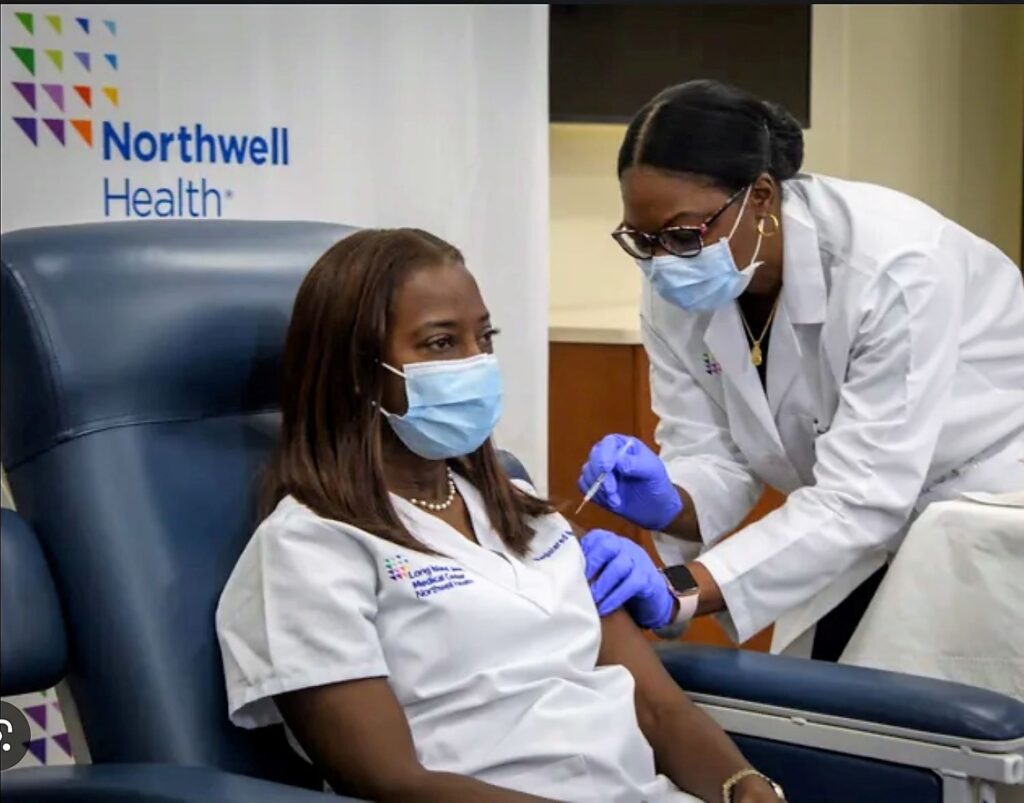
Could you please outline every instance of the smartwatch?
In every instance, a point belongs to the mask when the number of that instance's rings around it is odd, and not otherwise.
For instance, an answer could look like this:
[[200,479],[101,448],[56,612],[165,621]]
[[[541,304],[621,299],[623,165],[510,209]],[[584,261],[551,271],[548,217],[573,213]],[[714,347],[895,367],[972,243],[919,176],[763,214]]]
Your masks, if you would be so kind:
[[667,639],[676,638],[684,632],[697,611],[699,600],[699,590],[698,585],[689,569],[683,564],[665,567],[661,570],[665,578],[670,593],[676,598],[678,605],[678,612],[674,620],[664,627],[653,631],[659,638]]

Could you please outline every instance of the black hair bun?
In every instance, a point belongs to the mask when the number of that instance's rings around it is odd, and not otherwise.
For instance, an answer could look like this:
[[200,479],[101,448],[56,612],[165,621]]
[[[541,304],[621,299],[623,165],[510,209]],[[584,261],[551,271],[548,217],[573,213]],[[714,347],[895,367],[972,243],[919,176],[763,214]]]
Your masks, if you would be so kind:
[[770,135],[770,148],[771,172],[778,180],[787,180],[800,171],[804,156],[804,142],[802,129],[798,121],[781,105],[768,101],[764,101],[765,119]]

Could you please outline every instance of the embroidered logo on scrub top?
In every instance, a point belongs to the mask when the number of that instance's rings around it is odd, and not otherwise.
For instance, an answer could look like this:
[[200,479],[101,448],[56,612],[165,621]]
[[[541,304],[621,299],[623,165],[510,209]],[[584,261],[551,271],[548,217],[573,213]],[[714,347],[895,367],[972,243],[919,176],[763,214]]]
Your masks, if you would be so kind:
[[553,556],[566,543],[573,537],[573,533],[570,529],[561,534],[555,543],[539,555],[533,558],[534,561],[540,561],[545,560]]
[[433,564],[417,568],[411,568],[408,558],[398,555],[384,560],[385,568],[391,581],[410,581],[418,600],[451,591],[459,587],[474,584],[474,580],[466,576],[462,567],[455,565],[446,565]]
[[704,364],[705,371],[708,375],[715,376],[722,374],[722,367],[721,365],[710,352],[704,352],[702,356]]
[[400,555],[385,560],[385,567],[391,580],[400,580],[408,578],[410,573],[408,559]]

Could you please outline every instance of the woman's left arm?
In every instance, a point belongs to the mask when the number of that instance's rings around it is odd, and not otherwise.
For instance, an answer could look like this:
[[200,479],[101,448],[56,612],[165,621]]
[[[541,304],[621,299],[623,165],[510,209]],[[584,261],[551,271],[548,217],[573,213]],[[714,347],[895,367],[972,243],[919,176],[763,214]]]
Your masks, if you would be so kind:
[[[728,735],[683,692],[663,667],[655,652],[625,611],[621,610],[602,619],[602,644],[598,660],[599,665],[622,665],[632,674],[635,684],[635,704],[640,728],[654,751],[657,768],[682,789],[712,803],[722,800],[722,786],[733,774],[751,767]],[[764,780],[756,776],[749,776],[735,785],[733,803],[777,803],[779,799]]]

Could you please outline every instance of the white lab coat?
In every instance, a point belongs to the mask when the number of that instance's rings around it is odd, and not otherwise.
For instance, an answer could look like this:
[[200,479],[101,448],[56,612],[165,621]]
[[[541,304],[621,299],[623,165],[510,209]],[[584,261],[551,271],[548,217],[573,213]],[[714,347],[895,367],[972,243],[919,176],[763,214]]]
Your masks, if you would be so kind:
[[[652,404],[660,422],[655,435],[671,478],[692,495],[704,543],[701,561],[719,584],[729,611],[720,618],[735,639],[742,641],[775,622],[773,651],[806,652],[815,623],[883,564],[896,549],[922,498],[955,496],[963,468],[994,457],[1024,439],[1024,290],[1019,269],[1000,251],[913,198],[876,186],[803,174],[783,184],[784,284],[769,343],[766,395],[753,364],[736,303],[710,313],[691,314],[661,299],[645,281],[641,329],[651,365]],[[728,540],[720,540],[742,522],[766,483],[789,495],[783,506]],[[654,539],[665,562],[673,563],[694,557],[685,542],[659,533]],[[1009,471],[997,487],[970,490],[1014,490],[1022,477]]]
[[696,800],[655,772],[653,753],[637,724],[632,675],[623,667],[595,667],[602,631],[586,580],[582,551],[567,522],[558,514],[537,519],[531,552],[523,559],[509,552],[490,524],[481,496],[467,480],[455,477],[480,543],[474,544],[439,519],[392,495],[392,503],[411,534],[440,554],[413,552],[346,524],[321,518],[289,496],[259,527],[231,575],[217,609],[217,628],[224,662],[230,718],[239,726],[251,728],[282,721],[271,696],[291,690],[368,677],[385,677],[405,711],[420,762],[429,769],[469,775],[496,785],[559,800],[685,803]]

